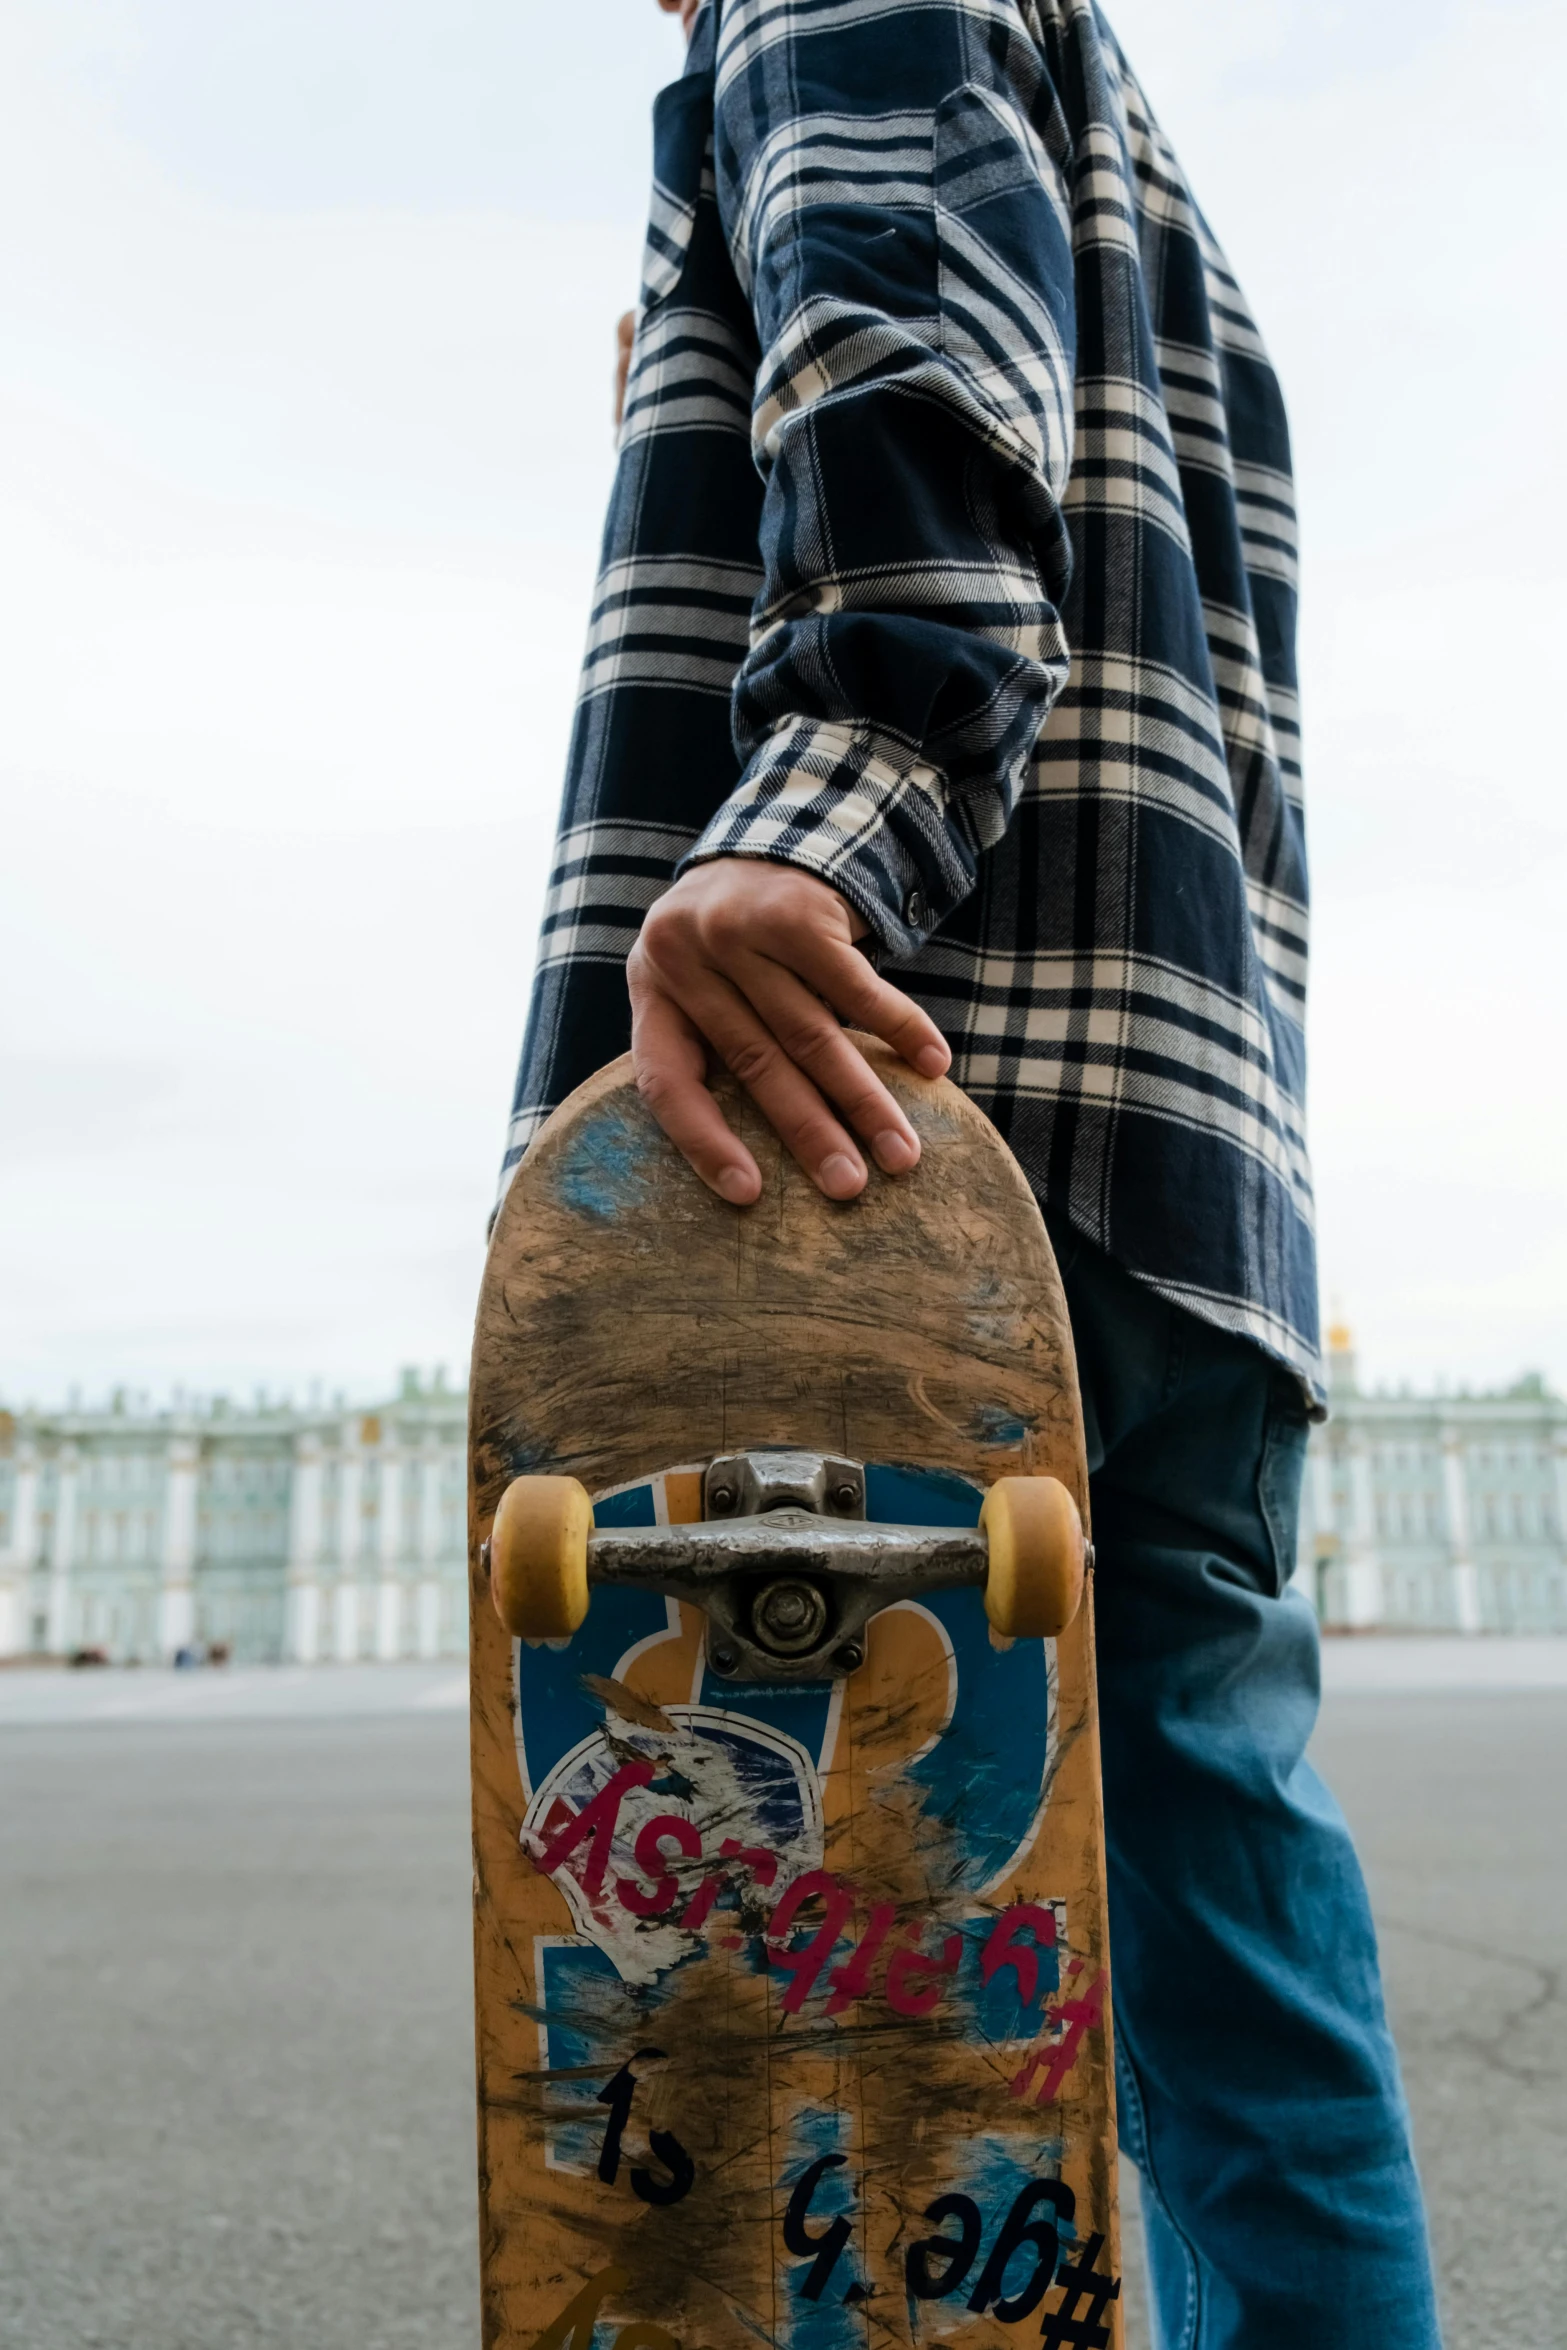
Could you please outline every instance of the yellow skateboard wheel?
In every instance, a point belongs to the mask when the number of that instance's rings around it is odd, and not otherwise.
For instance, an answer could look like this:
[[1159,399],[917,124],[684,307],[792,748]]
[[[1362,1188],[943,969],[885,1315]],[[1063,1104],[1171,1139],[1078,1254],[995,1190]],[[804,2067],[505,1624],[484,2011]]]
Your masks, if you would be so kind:
[[1068,1489],[1053,1476],[1005,1476],[990,1487],[980,1513],[980,1525],[988,1540],[988,1572],[984,1595],[986,1614],[997,1631],[1007,1637],[1054,1637],[1072,1621],[1081,1602],[1085,1570],[1085,1539],[1079,1511]]
[[491,1592],[496,1611],[509,1632],[524,1639],[565,1638],[578,1630],[588,1611],[587,1542],[593,1526],[592,1504],[585,1488],[576,1479],[563,1476],[524,1476],[513,1481],[504,1492],[492,1528],[489,1545]]

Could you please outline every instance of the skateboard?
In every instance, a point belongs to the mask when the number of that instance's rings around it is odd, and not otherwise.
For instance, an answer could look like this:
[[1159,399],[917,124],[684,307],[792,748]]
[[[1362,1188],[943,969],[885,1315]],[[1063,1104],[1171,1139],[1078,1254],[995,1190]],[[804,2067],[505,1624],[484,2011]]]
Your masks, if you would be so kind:
[[472,1762],[482,2333],[487,2350],[800,2350],[1035,2337],[1052,2350],[1121,2345],[1113,2073],[1085,1461],[1074,1357],[1058,1276],[1038,1207],[995,1129],[953,1084],[919,1080],[873,1039],[857,1039],[921,1135],[920,1165],[842,1205],[817,1194],[737,1087],[716,1089],[764,1174],[758,1203],[739,1211],[709,1193],[658,1130],[621,1059],[580,1087],[538,1133],[496,1220],[478,1309],[470,1404]]

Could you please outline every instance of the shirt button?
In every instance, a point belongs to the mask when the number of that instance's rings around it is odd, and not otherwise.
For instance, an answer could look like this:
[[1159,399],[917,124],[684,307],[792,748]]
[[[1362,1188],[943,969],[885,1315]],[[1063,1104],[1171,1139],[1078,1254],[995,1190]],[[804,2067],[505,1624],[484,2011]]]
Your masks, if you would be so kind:
[[929,910],[925,894],[916,886],[908,892],[904,908],[905,923],[910,929],[923,930],[929,925]]

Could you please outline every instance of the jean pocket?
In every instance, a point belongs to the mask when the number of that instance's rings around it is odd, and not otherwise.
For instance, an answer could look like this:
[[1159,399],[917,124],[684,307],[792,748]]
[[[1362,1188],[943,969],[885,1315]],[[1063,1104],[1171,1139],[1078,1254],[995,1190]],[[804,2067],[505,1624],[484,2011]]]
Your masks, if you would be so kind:
[[1274,1569],[1274,1596],[1281,1595],[1295,1571],[1299,1520],[1309,1427],[1301,1396],[1286,1374],[1278,1374],[1270,1401],[1258,1477],[1258,1500]]

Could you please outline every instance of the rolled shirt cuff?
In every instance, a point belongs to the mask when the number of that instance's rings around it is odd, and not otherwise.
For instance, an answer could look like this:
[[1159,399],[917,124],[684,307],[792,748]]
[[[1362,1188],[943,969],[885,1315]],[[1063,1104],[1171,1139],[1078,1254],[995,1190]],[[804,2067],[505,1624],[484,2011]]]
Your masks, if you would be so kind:
[[678,868],[733,855],[781,862],[809,872],[830,885],[869,923],[884,952],[895,959],[914,954],[974,886],[974,857],[952,833],[944,776],[907,744],[873,727],[804,719],[775,730],[757,751],[740,781]]

